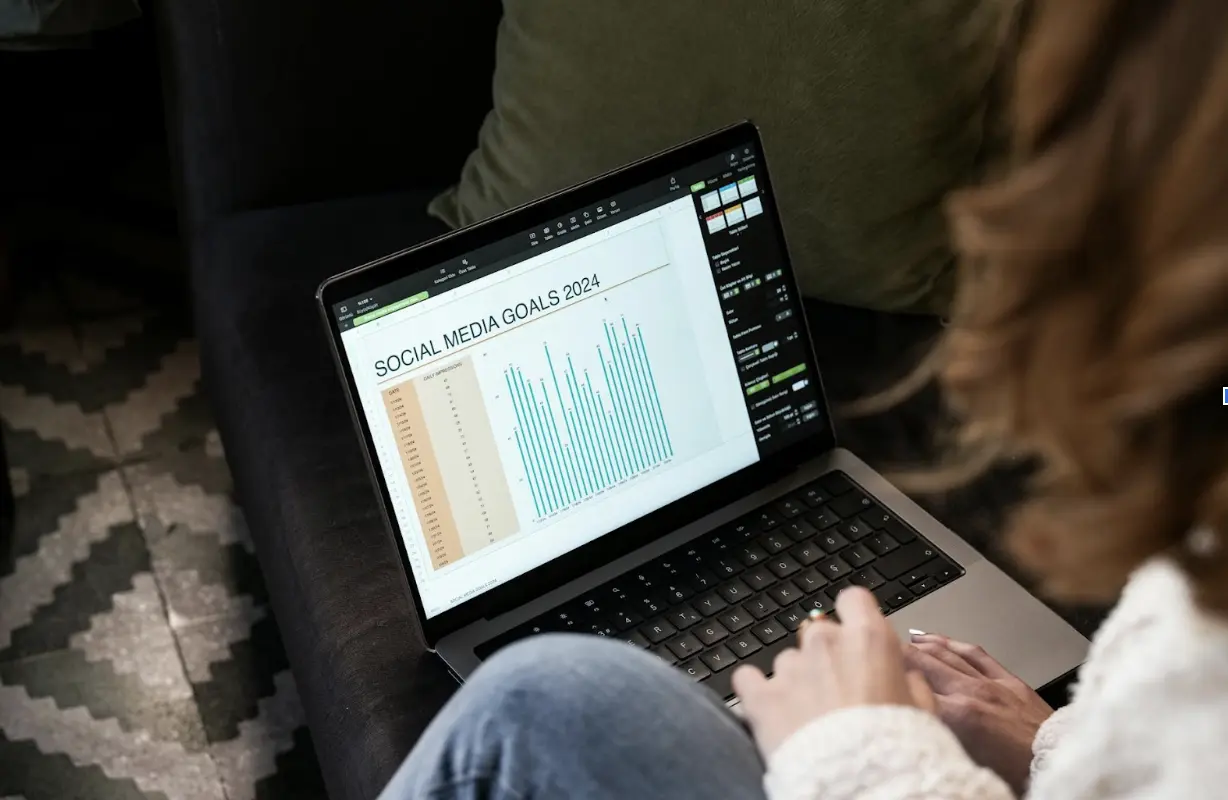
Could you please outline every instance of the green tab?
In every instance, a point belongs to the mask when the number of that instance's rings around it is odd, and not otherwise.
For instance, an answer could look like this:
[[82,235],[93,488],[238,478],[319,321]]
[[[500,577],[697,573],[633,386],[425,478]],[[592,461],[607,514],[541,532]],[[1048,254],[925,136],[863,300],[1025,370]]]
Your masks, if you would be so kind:
[[353,325],[356,326],[370,322],[389,314],[420,302],[428,298],[430,292],[424,291],[409,297],[401,300],[387,306],[357,317],[353,320]]
[[706,187],[706,183],[702,181],[691,185],[690,189],[692,193],[696,192],[701,191]]
[[806,370],[806,365],[804,364],[799,364],[783,372],[779,373],[771,378],[771,383],[774,384],[784,381]]
[[769,387],[772,381],[764,380],[746,389],[746,394],[750,396]]

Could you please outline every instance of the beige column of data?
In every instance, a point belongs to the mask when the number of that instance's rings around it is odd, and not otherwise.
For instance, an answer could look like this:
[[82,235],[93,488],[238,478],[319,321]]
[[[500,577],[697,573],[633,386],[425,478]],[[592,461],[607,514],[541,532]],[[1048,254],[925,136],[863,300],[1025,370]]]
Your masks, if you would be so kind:
[[504,472],[475,367],[470,358],[465,357],[413,381],[431,434],[432,443],[465,555],[469,555],[518,532],[518,522],[507,477]]
[[453,516],[415,383],[410,380],[382,392],[387,413],[409,485],[433,568],[437,569],[461,559],[465,555]]

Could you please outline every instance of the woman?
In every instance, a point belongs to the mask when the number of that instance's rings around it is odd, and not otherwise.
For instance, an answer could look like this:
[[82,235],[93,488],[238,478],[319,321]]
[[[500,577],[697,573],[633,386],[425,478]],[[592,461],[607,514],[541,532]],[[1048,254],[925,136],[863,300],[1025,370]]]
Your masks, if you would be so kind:
[[651,657],[616,643],[552,636],[514,646],[483,668],[435,722],[385,793],[387,797],[466,797],[939,799],[1205,797],[1228,794],[1228,461],[1228,411],[1219,400],[1228,379],[1228,4],[1222,0],[1036,0],[1014,77],[1012,120],[1018,159],[1001,181],[956,196],[950,203],[953,235],[964,262],[956,311],[931,364],[961,421],[960,455],[936,484],[971,475],[1004,457],[1033,457],[1040,466],[1030,499],[1017,510],[1007,533],[1014,552],[1056,598],[1082,600],[1122,599],[1098,635],[1071,705],[1055,714],[1028,688],[977,647],[926,634],[902,648],[867,592],[849,589],[837,601],[840,623],[820,619],[801,628],[797,646],[778,657],[772,678],[745,666],[734,680],[749,732],[712,697]]

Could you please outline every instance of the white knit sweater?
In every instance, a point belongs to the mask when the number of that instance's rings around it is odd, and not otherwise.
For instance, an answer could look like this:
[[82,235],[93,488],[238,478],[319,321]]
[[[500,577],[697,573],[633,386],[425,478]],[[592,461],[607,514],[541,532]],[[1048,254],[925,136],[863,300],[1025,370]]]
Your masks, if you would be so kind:
[[[1096,636],[1071,704],[1050,717],[1034,740],[1031,784],[1027,797],[1033,800],[1083,800],[1228,797],[1228,623],[1201,612],[1193,603],[1187,582],[1172,562],[1157,559],[1135,572],[1117,607]],[[934,717],[916,709],[882,706],[850,709],[816,720],[784,742],[770,758],[764,784],[770,800],[1009,800],[1014,794],[995,774],[972,763],[951,732]]]

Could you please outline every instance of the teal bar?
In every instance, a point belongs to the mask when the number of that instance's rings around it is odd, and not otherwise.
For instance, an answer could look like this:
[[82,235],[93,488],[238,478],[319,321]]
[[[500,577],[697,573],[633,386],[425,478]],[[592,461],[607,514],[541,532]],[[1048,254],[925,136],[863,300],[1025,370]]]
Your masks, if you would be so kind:
[[643,471],[649,466],[636,423],[634,411],[630,403],[630,394],[624,381],[621,365],[620,348],[612,325],[606,325],[607,340],[611,348],[611,369],[616,385],[616,393],[624,420],[633,463],[637,472]]
[[587,461],[594,483],[598,491],[605,488],[608,484],[602,465],[599,452],[592,438],[582,403],[578,395],[574,373],[574,367],[571,362],[570,356],[567,357],[568,366],[565,376],[572,402],[573,413],[576,419],[577,428],[581,431]]
[[614,360],[607,361],[598,349],[602,359],[602,363],[614,418],[617,423],[620,436],[620,442],[624,458],[627,463],[629,470],[628,475],[633,474],[639,470],[639,466],[635,451],[632,446],[629,429],[623,409],[620,402],[620,393],[617,381],[614,376]]
[[611,323],[609,327],[614,329],[613,338],[614,355],[624,400],[628,407],[635,433],[635,442],[639,449],[642,461],[641,469],[646,469],[655,462],[655,455],[652,451],[651,443],[644,429],[641,411],[630,380],[630,376],[626,367],[626,354],[624,346],[617,338],[617,330]]
[[637,332],[636,332],[640,347],[643,353],[644,362],[652,388],[653,398],[657,412],[662,424],[662,429],[667,447],[668,455],[672,457],[674,453],[668,430],[668,426],[665,421],[664,416],[651,366],[651,362],[648,357],[646,345],[642,330],[637,324]]
[[558,505],[551,484],[545,453],[542,449],[535,416],[532,412],[532,407],[528,404],[523,375],[517,370],[515,385],[517,392],[517,400],[524,415],[528,420],[527,433],[537,466],[539,484],[545,500],[544,507],[547,513],[553,512]]
[[556,456],[551,445],[541,406],[537,400],[530,381],[525,380],[525,386],[537,426],[537,431],[550,478],[552,492],[556,499],[556,511],[566,503],[565,489]]
[[[557,378],[557,373],[553,365],[548,346],[543,345],[548,367],[555,390],[568,438],[569,447],[568,452],[571,458],[573,485],[579,480],[579,494],[576,499],[580,496],[590,494],[592,490],[585,481],[585,476],[583,471],[579,469],[577,462],[579,458],[576,449],[577,438],[573,430],[561,392]],[[555,424],[556,431],[557,435],[557,424]]]
[[[614,428],[612,414],[605,412],[601,394],[593,392],[593,399],[599,412],[603,433],[609,443],[608,451],[613,462],[616,478],[621,481],[628,473],[626,463],[619,448],[617,434]],[[589,386],[591,392],[591,380]]]
[[626,331],[626,320],[623,320],[623,328],[626,333],[626,347],[630,352],[632,366],[635,370],[635,375],[640,384],[640,391],[643,397],[643,409],[648,416],[648,425],[652,430],[652,435],[657,445],[658,456],[657,461],[663,461],[670,456],[666,451],[666,441],[661,434],[663,421],[657,411],[656,404],[652,402],[652,393],[648,387],[648,377],[643,366],[643,361],[640,357],[640,349],[636,347],[635,338],[630,331]]
[[625,336],[627,340],[624,346],[624,357],[635,395],[637,399],[637,407],[641,410],[642,414],[645,436],[649,443],[653,454],[653,464],[658,463],[664,459],[663,447],[656,433],[652,414],[642,387],[633,352],[633,345],[625,317],[621,320]]
[[544,400],[543,413],[549,424],[547,428],[547,435],[556,455],[556,459],[560,465],[560,472],[563,483],[564,495],[567,499],[568,504],[575,502],[579,497],[576,485],[573,466],[569,463],[568,452],[564,447],[558,432],[557,423],[549,398],[545,380],[541,378],[540,382]]
[[620,470],[612,444],[608,437],[608,431],[605,426],[607,421],[603,412],[599,413],[596,394],[593,390],[589,374],[585,369],[584,374],[585,386],[581,388],[589,410],[606,459],[611,485],[621,478]]
[[522,464],[529,486],[537,517],[542,517],[542,509],[538,494],[538,489],[527,461],[525,453],[525,448],[520,436],[520,430],[524,427],[520,412],[512,395],[512,388],[509,373],[504,371],[505,380],[513,405],[517,422],[517,428],[513,431]]
[[[586,393],[586,387],[581,385],[578,377],[573,374],[573,378],[586,424],[588,428],[597,453],[604,486],[608,488],[614,484],[616,479],[609,456],[608,446],[602,437],[600,428],[590,394]],[[587,370],[584,374],[587,381]]]

